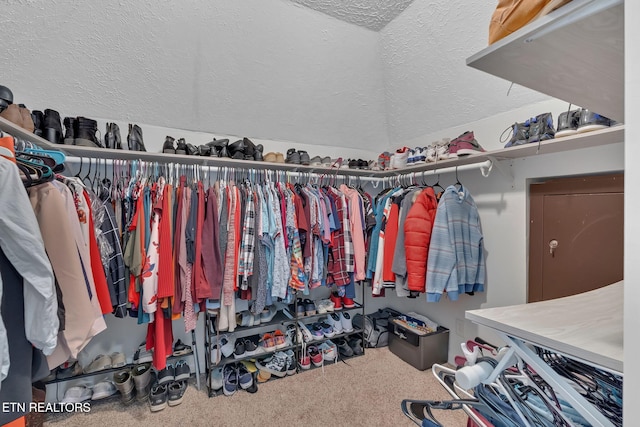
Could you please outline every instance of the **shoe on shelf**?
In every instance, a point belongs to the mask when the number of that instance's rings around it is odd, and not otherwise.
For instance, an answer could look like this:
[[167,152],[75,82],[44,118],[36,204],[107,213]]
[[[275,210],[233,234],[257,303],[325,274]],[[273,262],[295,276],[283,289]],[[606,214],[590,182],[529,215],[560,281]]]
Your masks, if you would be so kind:
[[109,355],[105,355],[99,354],[101,355],[96,356],[92,362],[84,369],[84,373],[89,374],[87,373],[92,373],[111,368],[112,366],[112,360]]
[[309,357],[314,366],[318,367],[322,366],[324,360],[322,351],[316,345],[313,345],[309,346],[308,351]]
[[[451,157],[452,141],[448,138],[443,138],[438,141],[436,148],[436,161],[443,160],[453,157],[457,157],[457,155]],[[457,148],[453,147],[455,151],[455,149]]]
[[176,154],[176,150],[174,144],[175,140],[176,139],[170,136],[166,136],[165,141],[163,145],[162,150],[163,153],[172,154]]
[[97,121],[83,117],[77,117],[74,122],[74,145],[80,146],[104,148],[101,141],[96,135],[98,131],[97,126]]
[[209,385],[212,390],[219,390],[223,388],[224,382],[223,367],[217,367],[212,369],[209,376]]
[[235,344],[234,357],[235,359],[241,358],[245,356],[245,352],[244,341],[242,340],[236,340]]
[[260,322],[262,323],[266,323],[270,322],[274,318],[277,313],[277,308],[273,305],[272,305],[265,307],[265,308],[260,314]]
[[129,124],[129,132],[127,137],[128,147],[130,151],[137,151],[146,152],[146,149],[144,145],[143,138],[142,129],[136,124]]
[[409,151],[408,147],[402,147],[395,152],[391,157],[390,164],[390,169],[401,169],[406,167],[407,165],[409,155]]
[[176,364],[174,368],[174,381],[182,381],[190,379],[191,373],[190,368],[186,361],[181,359]]
[[267,152],[269,153],[264,154],[264,161],[267,162],[275,163],[277,158],[276,153],[272,152]]
[[278,329],[276,329],[273,334],[273,337],[276,349],[281,349],[287,346],[287,343],[286,338],[282,331]]
[[82,369],[77,361],[75,361],[70,364],[66,363],[59,367],[56,375],[57,379],[66,379],[74,377],[83,373]]
[[110,355],[111,361],[111,368],[120,368],[126,366],[127,362],[124,353],[120,352],[115,352]]
[[261,371],[265,371],[271,374],[281,378],[287,375],[287,355],[282,352],[278,352],[267,358],[260,360],[256,360],[256,365]]
[[326,156],[321,159],[321,165],[324,167],[330,168],[332,164],[332,160],[331,157],[327,156]]
[[309,299],[305,299],[303,302],[305,310],[305,314],[308,316],[315,315],[317,312],[317,310],[314,302]]
[[74,386],[67,389],[61,402],[64,403],[80,403],[88,400],[92,398],[92,393],[91,389],[86,386],[82,385],[80,386]]
[[34,122],[34,134],[40,137],[42,137],[43,132],[44,114],[42,111],[37,110],[33,110],[31,113],[33,124]]
[[58,144],[62,143],[62,126],[60,116],[58,112],[54,110],[49,109],[45,109],[44,113],[43,132],[43,138],[49,141],[49,142]]
[[260,343],[265,352],[272,352],[276,350],[276,346],[275,341],[273,335],[269,333],[265,333],[262,337]]
[[310,342],[314,340],[314,336],[313,335],[309,329],[303,322],[299,321],[298,323],[302,337],[304,342]]
[[583,108],[580,113],[579,122],[577,132],[580,133],[603,129],[611,126],[611,120],[606,117],[593,112],[587,109]]
[[233,365],[226,365],[223,370],[224,382],[223,391],[224,395],[228,396],[232,396],[237,391],[238,385],[237,368]]
[[176,357],[181,356],[187,355],[192,353],[192,347],[182,342],[180,338],[175,342],[172,355]]
[[353,338],[348,341],[349,346],[352,348],[354,355],[361,355],[364,353],[363,346],[363,342],[361,337],[355,337],[357,338]]
[[300,157],[300,164],[307,166],[310,165],[310,158],[308,153],[307,152],[303,150],[299,150],[298,152]]
[[255,355],[257,350],[258,350],[258,345],[253,340],[249,338],[245,338],[244,341],[245,355],[248,356]]
[[146,342],[142,342],[139,347],[134,354],[133,363],[136,364],[148,363],[153,361],[153,356],[152,352],[146,349]]
[[576,134],[578,129],[580,118],[581,113],[581,109],[570,110],[569,106],[569,110],[563,112],[559,114],[557,124],[557,130],[555,134],[555,138],[558,138]]
[[304,370],[306,370],[310,369],[311,361],[308,351],[304,345],[300,353],[299,364],[300,368]]
[[310,159],[309,165],[311,166],[315,166],[317,167],[322,165],[322,158],[319,156],[314,156],[314,157]]
[[[259,144],[255,146],[254,159],[252,160],[257,161],[263,161],[263,156],[264,146],[261,144]],[[257,392],[257,387],[256,390]]]
[[414,150],[414,159],[413,164],[424,164],[426,161],[426,151],[427,151],[426,147],[416,147]]
[[353,350],[349,345],[346,339],[342,338],[335,342],[337,346],[340,355],[344,357],[352,357],[354,354]]
[[251,373],[247,369],[244,364],[240,363],[237,366],[236,376],[238,380],[238,384],[241,389],[245,390],[253,385],[253,378]]
[[301,299],[298,299],[297,302],[296,313],[296,317],[304,317],[306,314],[306,306]]
[[300,155],[297,150],[292,148],[287,151],[286,159],[285,162],[291,164],[300,164],[301,162]]
[[343,329],[342,325],[341,316],[340,315],[336,313],[331,313],[327,318],[326,323],[331,326],[334,331],[335,335],[338,335],[343,333]]
[[65,130],[63,141],[64,145],[74,145],[75,137],[76,122],[76,118],[70,117],[65,117],[63,121],[64,126]]
[[287,345],[301,344],[305,342],[304,341],[301,331],[298,330],[294,324],[288,324],[285,332],[287,343]]
[[289,375],[294,375],[297,373],[296,358],[294,352],[290,349],[282,353],[286,358],[286,374]]
[[161,411],[167,407],[168,396],[167,391],[167,385],[154,384],[149,394],[150,409],[152,413],[153,412]]
[[234,159],[243,160],[245,159],[245,150],[247,147],[247,145],[243,139],[240,139],[228,145],[227,149],[230,157]]
[[211,342],[211,358],[215,363],[219,363],[222,357],[230,357],[235,351],[235,344],[236,340],[234,334],[224,334],[222,335],[217,335],[212,337]]
[[175,154],[183,155],[187,155],[187,151],[186,142],[184,138],[181,138],[177,140],[175,151]]
[[407,160],[407,166],[409,166],[413,165],[416,161],[416,154],[414,149],[410,149],[409,152]]
[[532,118],[529,122],[529,136],[527,140],[528,143],[536,143],[554,138],[555,134],[553,123],[552,113],[544,113]]
[[473,131],[468,131],[460,135],[457,139],[456,137],[457,142],[456,144],[457,148],[456,152],[457,156],[463,156],[481,153],[486,151],[479,144],[475,138]]
[[131,372],[135,385],[136,393],[138,401],[142,401],[146,400],[149,394],[151,383],[152,376],[151,375],[151,363],[146,363],[135,366]]
[[313,337],[313,340],[317,341],[321,341],[324,337],[324,334],[322,326],[321,327],[319,323],[311,323],[313,324],[309,325],[309,330],[310,330]]
[[338,354],[337,346],[329,339],[318,346],[318,348],[322,353],[324,361],[337,362]]
[[134,399],[134,387],[135,389],[134,381],[129,370],[125,369],[117,372],[113,376],[113,380],[118,391],[120,392],[122,401],[125,405],[131,403]]
[[340,317],[342,328],[344,333],[349,333],[353,331],[353,327],[351,317],[349,313],[345,311],[340,313]]
[[435,162],[437,159],[437,147],[438,141],[434,141],[436,142],[433,142],[425,148],[425,160],[428,162]]
[[355,303],[353,299],[345,296],[344,296],[341,298],[343,307],[348,308],[353,308],[355,307]]
[[323,300],[318,300],[315,304],[317,309],[317,313],[320,314],[324,314],[328,312],[333,312],[334,310],[334,306],[333,302],[329,299],[321,299]]
[[[514,146],[521,145],[527,143],[529,137],[529,133],[530,121],[528,120],[522,123],[516,122],[511,127],[511,133],[512,135],[510,139],[506,144],[504,148],[508,148]],[[504,135],[509,129],[508,127],[503,133]]]
[[120,132],[119,127],[116,123],[106,123],[106,131],[104,137],[104,142],[105,148],[113,149],[117,149],[122,150],[121,140],[121,136]]
[[323,333],[324,337],[329,338],[330,338],[336,335],[336,333],[332,326],[332,325],[329,324],[325,322],[319,322],[318,325],[320,326]]
[[99,400],[104,399],[111,396],[117,392],[118,390],[114,384],[114,383],[108,380],[104,380],[96,384],[92,387],[92,393],[91,400]]
[[330,300],[333,302],[334,306],[334,310],[341,310],[342,308],[342,299],[336,292],[332,292],[330,296]]
[[175,381],[167,386],[168,405],[172,407],[172,406],[176,406],[182,403],[187,387],[187,381]]

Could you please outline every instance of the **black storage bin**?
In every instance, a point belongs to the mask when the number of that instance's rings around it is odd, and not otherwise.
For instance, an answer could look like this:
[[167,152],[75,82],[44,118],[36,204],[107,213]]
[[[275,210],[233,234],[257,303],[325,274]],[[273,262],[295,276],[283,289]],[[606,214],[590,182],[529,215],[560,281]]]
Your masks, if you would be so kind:
[[421,335],[409,329],[392,321],[388,323],[389,329],[389,349],[396,355],[419,370],[426,370],[436,363],[445,363],[448,361],[449,335],[449,329],[439,326],[436,332],[424,335]]

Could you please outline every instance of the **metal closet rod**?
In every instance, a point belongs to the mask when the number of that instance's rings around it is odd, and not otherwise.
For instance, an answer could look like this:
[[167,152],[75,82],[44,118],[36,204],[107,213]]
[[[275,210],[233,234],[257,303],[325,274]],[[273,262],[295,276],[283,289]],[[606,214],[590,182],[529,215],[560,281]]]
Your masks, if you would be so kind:
[[289,177],[328,178],[337,177],[343,179],[354,179],[366,182],[376,183],[379,182],[393,182],[399,179],[415,179],[435,175],[480,169],[484,177],[488,176],[493,166],[493,162],[490,158],[481,162],[475,163],[429,170],[400,172],[396,175],[383,177],[376,177],[357,175],[341,174],[339,169],[327,170],[327,172],[322,174],[313,172],[305,172],[276,169],[256,169],[249,167],[245,168],[191,164],[184,164],[172,162],[163,162],[139,160],[126,160],[71,156],[67,156],[64,163],[78,164],[82,163],[84,169],[84,160],[92,162],[96,160],[99,166],[109,165],[112,166],[115,160],[120,164],[129,166],[136,161],[139,165],[151,168],[156,165],[173,165],[191,169],[204,170],[211,172],[230,172],[239,170],[248,171],[254,171],[258,174],[264,172],[277,174],[282,173]]

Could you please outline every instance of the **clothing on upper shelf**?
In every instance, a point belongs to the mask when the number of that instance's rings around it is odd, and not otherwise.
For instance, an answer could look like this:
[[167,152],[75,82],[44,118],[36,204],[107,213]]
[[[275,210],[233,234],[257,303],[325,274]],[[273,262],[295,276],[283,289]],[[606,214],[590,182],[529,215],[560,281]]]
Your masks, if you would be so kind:
[[466,188],[451,186],[444,191],[439,202],[432,187],[423,188],[412,186],[407,188],[399,187],[385,189],[377,195],[374,205],[376,222],[372,234],[367,264],[367,277],[372,279],[372,292],[373,296],[384,295],[384,288],[395,288],[398,296],[414,296],[427,292],[427,302],[437,302],[445,290],[451,300],[456,300],[460,293],[471,293],[484,290],[485,276],[485,264],[483,248],[483,240],[478,212],[473,199]]

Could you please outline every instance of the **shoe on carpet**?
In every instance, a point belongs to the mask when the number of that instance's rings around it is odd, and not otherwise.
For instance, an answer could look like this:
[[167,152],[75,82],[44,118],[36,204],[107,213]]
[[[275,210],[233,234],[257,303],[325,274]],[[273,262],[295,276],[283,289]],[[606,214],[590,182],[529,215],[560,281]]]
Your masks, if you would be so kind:
[[91,400],[100,400],[111,396],[117,392],[118,390],[114,384],[114,383],[108,380],[106,380],[98,383],[93,386],[92,391],[92,395]]
[[237,366],[236,377],[237,375],[238,383],[241,389],[246,390],[253,385],[253,378],[251,373],[247,369],[244,364],[240,363]]
[[354,354],[353,350],[349,345],[346,339],[342,338],[343,339],[340,339],[335,342],[338,348],[339,354],[344,357],[352,357]]
[[222,389],[224,385],[224,381],[223,368],[221,367],[217,367],[210,372],[209,381],[210,388],[213,390],[218,390]]
[[134,381],[129,370],[125,369],[117,372],[113,374],[113,380],[118,391],[120,392],[122,401],[123,403],[127,404],[132,402],[134,398],[134,387],[135,389]]
[[238,385],[238,381],[236,368],[232,365],[226,365],[223,372],[224,378],[224,382],[223,391],[224,395],[228,396],[232,396],[237,391]]
[[271,378],[271,373],[268,372],[264,370],[259,370],[256,376],[256,381],[259,383],[263,383],[267,381]]
[[322,353],[324,361],[332,362],[336,362],[338,357],[338,352],[337,347],[331,340],[327,340],[318,346],[318,348]]
[[297,372],[296,361],[296,357],[294,353],[291,349],[290,349],[282,353],[285,355],[286,359],[286,374],[289,375],[295,375]]
[[156,412],[165,409],[167,406],[168,395],[167,394],[167,385],[154,384],[150,391],[149,396],[150,408],[151,412]]
[[187,381],[174,381],[168,385],[167,389],[168,405],[171,406],[176,406],[182,403],[187,387]]
[[349,346],[352,348],[354,355],[362,355],[364,352],[363,347],[363,343],[362,338],[358,337],[354,338],[353,338],[348,341]]
[[149,394],[151,383],[152,378],[151,373],[151,363],[146,363],[135,366],[132,371],[132,376],[134,380],[137,398],[140,402],[146,400]]

